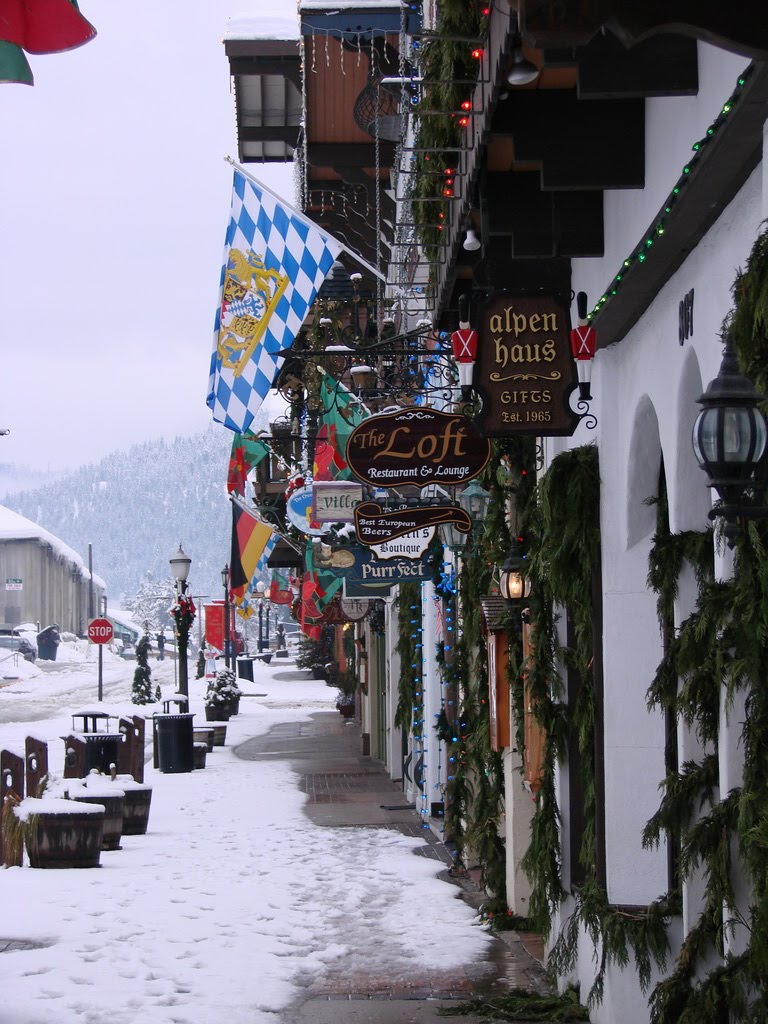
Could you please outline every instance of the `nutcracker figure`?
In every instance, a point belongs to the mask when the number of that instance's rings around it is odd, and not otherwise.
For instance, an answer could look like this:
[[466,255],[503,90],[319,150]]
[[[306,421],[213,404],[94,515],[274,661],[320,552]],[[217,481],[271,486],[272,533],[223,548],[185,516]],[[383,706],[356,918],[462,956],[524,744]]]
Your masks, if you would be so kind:
[[471,328],[469,320],[469,295],[465,293],[459,297],[459,329],[451,335],[451,339],[453,356],[458,368],[462,400],[466,402],[472,401],[472,384],[474,365],[477,356],[478,336],[477,332]]
[[597,336],[595,330],[589,324],[587,317],[587,295],[584,291],[577,293],[578,326],[570,331],[570,339],[573,358],[577,364],[579,387],[579,396],[581,400],[588,401],[592,399],[590,388],[591,380],[591,368],[596,349]]

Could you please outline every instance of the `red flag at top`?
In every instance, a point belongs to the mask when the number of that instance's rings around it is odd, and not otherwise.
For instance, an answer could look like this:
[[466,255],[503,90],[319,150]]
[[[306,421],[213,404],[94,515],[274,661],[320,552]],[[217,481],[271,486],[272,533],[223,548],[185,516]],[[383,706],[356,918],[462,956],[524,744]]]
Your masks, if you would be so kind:
[[74,0],[0,0],[0,39],[16,45],[30,53],[41,54],[59,52],[75,48],[89,42],[96,34],[96,30],[80,13]]

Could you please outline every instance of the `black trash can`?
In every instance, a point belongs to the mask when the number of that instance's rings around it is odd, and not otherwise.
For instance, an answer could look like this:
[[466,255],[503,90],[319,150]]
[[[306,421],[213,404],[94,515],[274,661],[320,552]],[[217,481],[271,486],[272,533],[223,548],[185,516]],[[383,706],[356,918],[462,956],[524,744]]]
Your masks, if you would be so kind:
[[179,714],[157,714],[153,716],[156,767],[162,772],[169,773],[191,772],[194,767],[194,740],[193,725],[194,713],[181,713]]
[[236,659],[237,663],[237,672],[238,678],[244,679],[252,682],[254,681],[253,666],[253,657],[239,657]]
[[89,774],[91,770],[96,769],[106,775],[110,774],[111,765],[117,765],[119,748],[123,740],[122,734],[94,733],[81,736],[85,743],[85,773]]

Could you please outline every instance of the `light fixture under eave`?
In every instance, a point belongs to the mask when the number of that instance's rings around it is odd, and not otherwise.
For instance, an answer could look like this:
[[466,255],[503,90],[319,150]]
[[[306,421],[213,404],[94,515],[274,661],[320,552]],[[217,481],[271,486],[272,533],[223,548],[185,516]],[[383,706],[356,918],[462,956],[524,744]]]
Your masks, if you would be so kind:
[[540,71],[538,67],[526,58],[523,50],[522,43],[518,42],[513,48],[511,52],[512,65],[507,75],[506,81],[511,86],[521,86],[529,84],[535,81],[540,76]]
[[730,547],[734,545],[739,519],[763,519],[768,517],[768,510],[752,501],[747,494],[754,486],[754,472],[765,454],[768,435],[768,426],[758,404],[763,399],[750,380],[741,374],[729,334],[726,341],[722,362],[718,374],[710,383],[705,392],[697,401],[702,407],[693,428],[692,444],[695,456],[709,478],[709,485],[717,491],[721,502],[710,511],[710,518],[722,517],[726,523],[724,534]]
[[470,252],[475,252],[481,248],[481,241],[477,236],[473,228],[469,227],[466,232],[466,236],[463,243],[463,250]]

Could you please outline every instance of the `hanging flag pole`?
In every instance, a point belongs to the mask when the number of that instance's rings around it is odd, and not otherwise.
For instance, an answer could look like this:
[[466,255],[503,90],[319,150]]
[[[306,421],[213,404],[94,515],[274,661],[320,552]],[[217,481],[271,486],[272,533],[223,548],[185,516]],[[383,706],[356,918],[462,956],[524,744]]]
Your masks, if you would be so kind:
[[223,158],[241,174],[259,188],[270,194],[275,199],[291,211],[292,215],[301,220],[309,227],[322,233],[332,240],[345,252],[361,266],[380,280],[386,283],[386,275],[365,260],[359,254],[326,230],[317,224],[291,204],[281,197],[261,181],[253,176],[230,156]]

